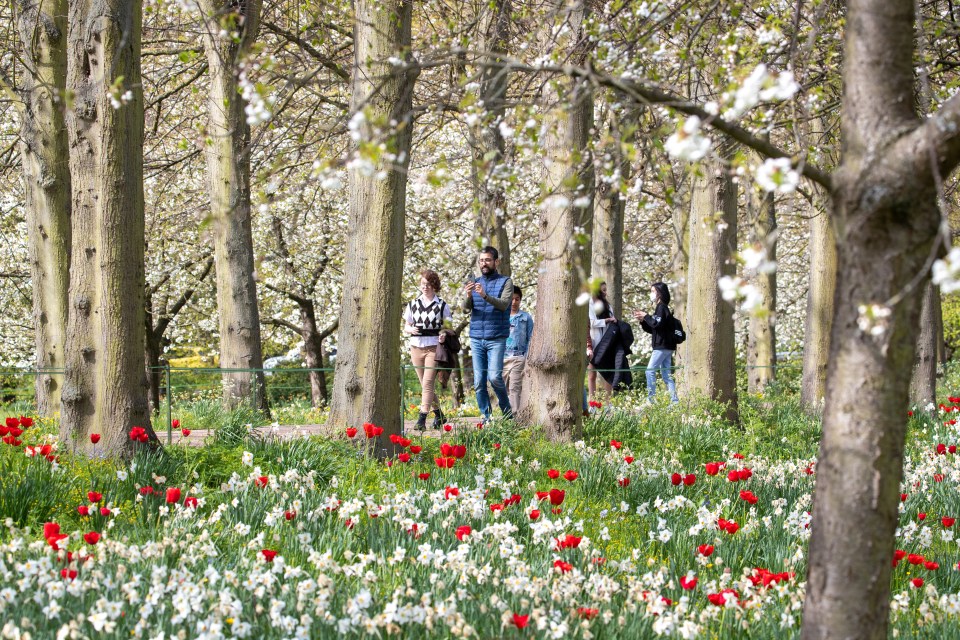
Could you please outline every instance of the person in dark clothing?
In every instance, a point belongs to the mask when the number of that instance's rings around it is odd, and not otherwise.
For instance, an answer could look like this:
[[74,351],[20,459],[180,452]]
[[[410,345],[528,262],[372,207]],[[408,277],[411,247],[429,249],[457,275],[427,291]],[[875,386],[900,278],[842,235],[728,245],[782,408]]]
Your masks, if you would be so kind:
[[614,394],[632,386],[632,377],[628,357],[632,353],[630,349],[633,342],[633,335],[631,326],[623,321],[618,321],[609,325],[599,344],[595,346],[591,363],[611,388]]
[[646,370],[646,375],[648,394],[648,401],[652,403],[655,399],[656,387],[656,372],[660,372],[670,394],[672,403],[678,402],[675,383],[672,374],[672,366],[673,356],[676,346],[673,337],[673,316],[668,306],[670,299],[669,288],[664,282],[656,282],[651,287],[651,298],[655,305],[655,311],[651,315],[639,310],[633,312],[634,317],[641,322],[641,326],[644,331],[651,334],[653,352]]

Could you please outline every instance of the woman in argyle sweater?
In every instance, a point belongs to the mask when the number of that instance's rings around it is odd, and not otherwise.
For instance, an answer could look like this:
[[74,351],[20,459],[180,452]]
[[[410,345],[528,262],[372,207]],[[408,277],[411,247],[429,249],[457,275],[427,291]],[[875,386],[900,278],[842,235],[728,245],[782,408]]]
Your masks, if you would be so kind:
[[438,429],[443,425],[444,417],[434,390],[434,384],[438,371],[436,367],[435,354],[437,345],[443,338],[441,331],[445,320],[449,320],[453,316],[450,308],[437,294],[441,285],[440,279],[437,273],[425,268],[420,274],[420,296],[407,304],[404,314],[404,330],[410,337],[410,355],[422,387],[421,405],[416,429],[422,430],[426,429],[426,418],[432,408],[435,413],[433,428]]

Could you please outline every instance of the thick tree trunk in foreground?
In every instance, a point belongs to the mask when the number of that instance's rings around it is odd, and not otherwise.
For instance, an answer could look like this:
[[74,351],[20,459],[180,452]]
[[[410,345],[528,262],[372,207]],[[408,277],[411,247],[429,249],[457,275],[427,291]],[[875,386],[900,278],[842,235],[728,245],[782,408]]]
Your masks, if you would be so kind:
[[471,134],[471,143],[473,154],[472,174],[477,202],[476,228],[480,246],[492,245],[497,248],[500,256],[499,272],[505,275],[511,275],[509,240],[505,226],[507,201],[503,179],[499,174],[504,162],[505,142],[498,126],[506,113],[504,103],[509,80],[508,69],[500,66],[507,48],[511,18],[511,0],[494,0],[490,4],[491,16],[482,50],[491,54],[480,61],[480,65],[485,65],[481,73],[479,96],[489,118],[481,125],[479,131]]
[[[259,0],[237,3],[220,0],[201,0],[200,6],[205,20],[204,39],[210,78],[208,105],[208,137],[206,155],[211,207],[210,216],[216,265],[217,295],[220,335],[220,367],[227,369],[261,369],[256,372],[227,372],[223,374],[223,400],[230,409],[255,397],[258,409],[268,410],[264,375],[260,323],[254,268],[254,255],[251,224],[250,129],[245,113],[246,104],[238,90],[239,65],[255,39],[259,28],[261,5]],[[220,35],[222,31],[240,33],[239,39]]]
[[96,451],[110,455],[131,454],[133,445],[127,435],[133,426],[144,426],[152,440],[144,365],[144,281],[143,110],[140,69],[141,3],[130,0],[74,0],[70,3],[67,87],[75,96],[67,117],[72,175],[72,252],[65,380],[62,395],[61,443],[68,451],[91,452],[90,433],[103,435]]
[[825,202],[823,208],[809,220],[809,279],[802,368],[801,401],[808,411],[819,411],[822,407],[826,389],[826,375],[830,352],[830,333],[833,319],[835,294],[837,281],[837,251],[836,238],[829,203]]
[[844,145],[841,167],[834,177],[833,200],[838,222],[839,269],[820,453],[814,499],[806,599],[803,614],[804,639],[886,638],[889,623],[891,560],[895,542],[910,382],[921,310],[918,294],[902,296],[907,286],[924,270],[941,222],[934,174],[948,175],[960,158],[960,97],[951,98],[935,115],[922,119],[915,112],[913,0],[852,0],[848,3],[841,120]]
[[[63,110],[67,68],[67,0],[20,0],[17,4],[18,27],[24,63],[23,87],[24,101],[20,141],[33,292],[33,321],[35,334],[36,364],[39,371],[64,368],[66,340],[71,234],[70,225],[71,191],[68,138]],[[64,377],[58,373],[40,373],[35,380],[37,412],[48,417],[60,412],[60,396]]]
[[936,377],[938,360],[937,355],[937,306],[939,306],[939,288],[929,281],[922,290],[922,294],[914,303],[922,305],[920,320],[917,329],[916,353],[910,388],[910,401],[912,405],[922,408],[928,404],[936,402]]
[[[776,316],[777,280],[775,271],[770,273],[759,273],[754,276],[753,281],[762,296],[762,305],[749,319],[747,358],[748,370],[747,369],[748,389],[751,393],[760,393],[776,376],[776,335],[775,330]],[[776,261],[776,240],[777,226],[773,193],[761,195],[753,191],[750,198],[751,231],[750,236],[751,242],[766,249],[768,261]]]
[[[390,63],[389,58],[408,59],[411,39],[412,3],[402,0],[381,1],[357,0],[354,5],[356,15],[352,110],[365,112],[364,135],[369,136],[375,126],[387,128],[392,120],[398,124],[386,143],[395,160],[366,158],[387,174],[381,179],[372,171],[353,170],[350,175],[350,230],[347,246],[336,368],[329,422],[334,425],[358,427],[368,421],[386,429],[375,445],[377,454],[393,453],[387,436],[402,433],[400,386],[400,329],[405,200],[412,122],[412,99],[416,72]],[[361,148],[357,151],[366,157],[370,149]]]
[[720,403],[730,403],[726,416],[734,422],[737,418],[737,406],[735,364],[734,306],[722,299],[718,281],[721,276],[736,274],[732,258],[737,239],[737,187],[730,172],[718,162],[703,164],[704,174],[695,177],[692,185],[690,225],[687,318],[689,329],[685,352],[686,356],[682,377],[688,392],[699,393]]
[[[550,440],[577,440],[580,436],[587,333],[587,308],[577,306],[575,301],[583,289],[585,271],[589,264],[589,256],[575,239],[577,227],[587,227],[591,215],[593,193],[592,164],[588,149],[593,110],[593,100],[589,85],[582,79],[559,77],[547,82],[542,103],[551,107],[546,116],[544,202],[540,220],[540,243],[542,259],[538,282],[534,332],[529,349],[524,374],[524,393],[529,387],[529,395],[519,418],[524,423],[543,426]],[[570,28],[554,45],[570,49],[583,45],[583,26],[586,10],[582,2],[567,10],[564,3],[559,3],[555,16],[564,19]]]

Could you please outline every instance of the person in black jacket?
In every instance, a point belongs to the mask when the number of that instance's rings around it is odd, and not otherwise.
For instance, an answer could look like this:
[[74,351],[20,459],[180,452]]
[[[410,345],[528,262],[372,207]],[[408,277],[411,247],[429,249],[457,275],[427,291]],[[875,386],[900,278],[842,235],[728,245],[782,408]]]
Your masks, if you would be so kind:
[[651,287],[651,298],[657,307],[652,315],[639,310],[634,312],[634,317],[639,320],[644,331],[652,335],[652,344],[653,352],[646,370],[646,375],[648,394],[648,401],[652,403],[655,399],[656,385],[656,372],[660,372],[670,394],[672,403],[678,403],[675,383],[672,374],[672,365],[673,355],[676,348],[673,337],[673,317],[668,307],[670,296],[668,286],[662,282],[656,282]]

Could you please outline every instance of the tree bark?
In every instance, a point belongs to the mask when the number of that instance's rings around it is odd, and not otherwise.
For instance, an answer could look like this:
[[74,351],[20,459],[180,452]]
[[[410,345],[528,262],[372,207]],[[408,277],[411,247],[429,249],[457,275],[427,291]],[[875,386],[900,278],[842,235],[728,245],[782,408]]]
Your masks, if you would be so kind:
[[919,324],[916,331],[916,353],[910,387],[910,401],[911,405],[922,408],[929,403],[936,403],[937,341],[936,308],[939,304],[939,288],[929,282],[922,289],[922,294],[917,302],[922,305]]
[[144,368],[144,281],[143,104],[140,69],[141,3],[131,0],[71,0],[69,7],[69,33],[67,86],[75,98],[65,117],[69,134],[73,196],[72,205],[72,251],[65,381],[62,393],[61,444],[69,451],[91,453],[90,433],[102,434],[96,452],[113,456],[131,455],[134,446],[128,435],[132,427],[141,425],[155,442],[156,436],[151,428]]
[[[544,203],[540,218],[540,243],[542,259],[538,283],[534,333],[529,347],[524,376],[524,390],[529,389],[529,396],[519,417],[520,422],[542,425],[550,439],[570,441],[580,437],[585,366],[585,349],[588,332],[586,309],[574,303],[585,285],[585,270],[590,263],[588,249],[577,241],[578,229],[589,225],[593,204],[592,160],[588,147],[593,117],[593,99],[589,84],[581,78],[560,77],[547,81],[542,104],[551,106],[545,117],[544,152],[545,156]],[[554,17],[562,19],[569,29],[550,45],[574,50],[573,57],[582,63],[585,59],[582,49],[585,43],[583,29],[587,11],[584,3],[567,4],[559,1],[554,4]],[[577,200],[589,198],[587,206]]]
[[486,112],[486,118],[477,132],[471,132],[471,144],[473,155],[472,176],[474,183],[477,210],[476,229],[480,247],[492,245],[498,249],[500,259],[499,272],[510,276],[510,245],[505,223],[507,200],[503,180],[499,174],[504,165],[505,142],[499,128],[505,114],[505,100],[509,79],[509,71],[502,63],[507,49],[511,20],[511,0],[493,0],[490,6],[492,12],[482,48],[485,58],[480,61],[482,68],[480,82],[479,97]]
[[911,371],[914,363],[917,327],[922,309],[916,294],[906,293],[919,275],[925,287],[929,272],[927,262],[941,223],[935,175],[949,173],[960,159],[960,99],[949,100],[937,114],[921,119],[915,111],[913,0],[850,0],[845,33],[841,127],[844,144],[840,168],[833,180],[833,201],[838,224],[839,267],[820,455],[818,462],[802,637],[806,639],[847,638],[886,639],[889,621],[891,561],[895,542]]
[[368,421],[386,429],[374,445],[377,455],[392,454],[394,448],[387,436],[402,433],[400,386],[400,327],[406,187],[412,124],[412,100],[416,71],[403,65],[392,65],[389,58],[410,59],[412,3],[402,0],[378,1],[358,0],[354,3],[355,21],[352,112],[364,112],[363,139],[370,138],[375,127],[396,126],[384,142],[392,157],[369,157],[371,142],[361,142],[356,152],[376,167],[369,172],[355,167],[350,174],[350,229],[347,245],[336,367],[329,422],[333,425],[356,427]]
[[[621,123],[611,107],[608,111],[605,139],[601,145],[603,156],[601,160],[603,176],[598,177],[594,210],[591,259],[591,277],[607,283],[607,298],[616,319],[622,316],[623,288],[624,215],[626,201],[621,195],[621,186],[628,176],[630,165],[621,150]],[[612,169],[611,176],[606,176],[607,165]]]
[[[753,279],[763,299],[762,305],[749,318],[747,358],[748,369],[747,373],[748,389],[751,393],[761,393],[767,385],[776,378],[776,336],[775,332],[777,288],[776,271],[769,273],[757,273]],[[762,195],[753,190],[750,196],[750,240],[753,245],[763,247],[766,251],[768,261],[776,261],[777,229],[774,198],[773,193]]]
[[[259,410],[268,411],[268,406],[263,367],[260,321],[257,297],[251,223],[250,148],[250,128],[245,115],[246,101],[242,99],[238,86],[239,66],[256,38],[259,27],[261,0],[250,0],[240,3],[229,0],[200,0],[200,6],[205,21],[204,40],[210,78],[208,105],[208,137],[205,149],[210,193],[210,225],[215,255],[220,336],[220,367],[227,369],[252,369],[256,372],[223,372],[223,403],[230,409],[254,397]],[[239,37],[221,36],[222,31],[239,33]]]
[[63,368],[65,361],[65,340],[67,324],[71,233],[70,225],[71,191],[68,138],[63,110],[67,69],[67,0],[18,0],[17,20],[24,65],[23,85],[24,103],[20,136],[25,208],[33,290],[33,320],[38,374],[35,379],[36,402],[38,414],[49,417],[60,411],[60,397],[63,380],[62,374],[44,372]]
[[717,280],[722,276],[735,274],[733,255],[736,247],[737,229],[737,188],[728,169],[716,161],[703,164],[703,174],[694,177],[691,192],[688,287],[687,318],[689,325],[685,363],[682,376],[688,391],[695,392],[721,403],[728,403],[726,418],[737,422],[737,405],[735,363],[734,306],[722,299]]
[[815,412],[822,409],[826,388],[826,375],[830,352],[830,335],[834,309],[834,298],[836,289],[838,260],[836,238],[829,203],[825,202],[821,210],[816,212],[809,222],[809,279],[803,355],[801,390],[801,402],[807,411]]

